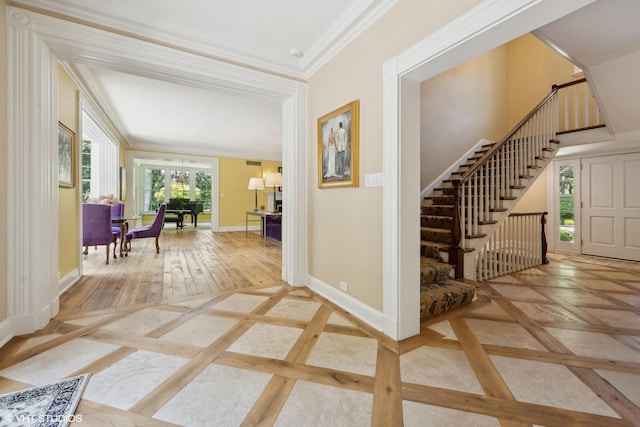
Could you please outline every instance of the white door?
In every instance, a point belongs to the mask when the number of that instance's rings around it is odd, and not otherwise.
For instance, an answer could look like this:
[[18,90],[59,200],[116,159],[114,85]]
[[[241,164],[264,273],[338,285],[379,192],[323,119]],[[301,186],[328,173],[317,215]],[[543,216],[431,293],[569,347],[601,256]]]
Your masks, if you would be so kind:
[[640,153],[606,156],[582,159],[582,236],[583,240],[582,253],[592,255],[640,261]]

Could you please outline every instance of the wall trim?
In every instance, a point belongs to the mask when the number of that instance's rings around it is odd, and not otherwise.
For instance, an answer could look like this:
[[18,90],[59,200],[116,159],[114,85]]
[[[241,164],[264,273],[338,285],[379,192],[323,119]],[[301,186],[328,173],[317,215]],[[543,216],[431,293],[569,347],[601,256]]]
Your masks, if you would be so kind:
[[58,281],[58,290],[59,288],[58,296],[62,295],[66,291],[72,286],[80,280],[81,274],[79,268],[75,268],[70,272]]
[[[12,328],[12,333],[17,335],[32,332],[45,326],[58,311],[58,161],[57,147],[51,141],[57,141],[58,125],[57,102],[57,61],[51,50],[35,31],[35,24],[32,16],[18,9],[8,8],[8,82],[8,112],[7,130],[9,143],[7,147],[7,198],[11,200],[7,213],[14,220],[7,232],[7,247],[12,248],[7,254],[7,309]],[[43,218],[41,212],[48,212]]]
[[309,276],[309,282],[308,287],[319,294],[342,308],[375,329],[384,332],[385,324],[394,322],[390,319],[385,318],[383,313],[363,303],[359,300],[312,276]]
[[14,337],[14,336],[13,332],[12,334],[11,319],[5,319],[4,321],[0,323],[0,348],[1,348]]
[[[31,322],[20,320],[18,329],[12,331],[16,334],[29,333],[41,328],[57,313],[58,281],[58,222],[57,151],[51,141],[57,140],[57,66],[58,60],[105,68],[175,83],[262,99],[282,104],[288,119],[283,121],[283,148],[293,152],[283,156],[285,196],[292,206],[284,208],[288,215],[283,231],[287,256],[282,259],[287,282],[296,285],[305,281],[306,273],[306,174],[302,169],[306,162],[306,85],[297,81],[162,45],[155,44],[11,6],[7,9],[9,54],[8,133],[8,186],[7,196],[14,202],[8,206],[8,215],[16,219],[7,236],[7,245],[12,248],[8,255],[8,318],[31,318]],[[212,213],[212,232],[218,228],[218,217]],[[128,156],[127,174],[132,180],[134,176]],[[41,212],[50,212],[44,219],[39,216]],[[46,316],[40,311],[44,308],[48,309]],[[215,168],[219,159],[213,158]]]

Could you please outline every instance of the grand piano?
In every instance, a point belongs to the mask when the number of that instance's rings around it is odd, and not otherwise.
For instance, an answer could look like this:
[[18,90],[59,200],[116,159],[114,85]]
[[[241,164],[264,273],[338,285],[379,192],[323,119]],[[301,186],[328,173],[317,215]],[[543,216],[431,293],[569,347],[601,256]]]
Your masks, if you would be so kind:
[[192,201],[185,198],[170,198],[167,207],[165,217],[165,222],[176,222],[176,227],[180,229],[184,227],[184,216],[188,214],[191,218],[191,223],[197,228],[197,218],[198,214],[202,213],[204,209],[204,202]]

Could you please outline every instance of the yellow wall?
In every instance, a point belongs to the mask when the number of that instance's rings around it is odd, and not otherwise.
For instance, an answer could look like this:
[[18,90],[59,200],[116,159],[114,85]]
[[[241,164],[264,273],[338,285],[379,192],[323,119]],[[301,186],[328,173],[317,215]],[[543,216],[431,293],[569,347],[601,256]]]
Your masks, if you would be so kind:
[[[0,190],[3,194],[7,194],[7,178],[6,174],[7,166],[7,74],[7,61],[3,59],[0,63]],[[7,278],[6,274],[7,268],[7,245],[0,245],[0,281],[0,323],[7,319]],[[0,0],[0,58],[7,58],[7,35],[6,0]],[[0,241],[7,242],[7,209],[8,203],[2,203],[0,207]]]
[[[541,101],[550,93],[553,84],[561,84],[577,79],[573,75],[573,64],[532,35],[525,35],[509,43],[509,122],[511,127],[520,121]],[[547,170],[545,170],[514,208],[513,212],[537,212],[548,211],[548,197]]]
[[59,214],[59,260],[58,264],[60,277],[64,277],[78,267],[78,255],[80,250],[78,246],[80,222],[79,213],[79,194],[80,188],[78,164],[79,146],[78,138],[79,132],[79,93],[78,89],[66,72],[59,65],[58,70],[58,107],[59,121],[72,130],[76,136],[74,140],[73,155],[74,180],[75,184],[74,188],[59,188],[58,206]]
[[573,71],[573,64],[553,50],[534,36],[528,34],[514,40],[508,44],[509,54],[509,73],[508,77],[509,93],[509,127],[513,127],[533,109],[544,97],[550,93],[553,84],[569,82],[575,79],[572,75]]
[[421,190],[428,186],[473,145],[482,139],[495,141],[501,139],[507,132],[508,91],[507,83],[508,50],[506,46],[502,46],[483,54],[426,81],[421,84]]
[[360,99],[360,183],[365,174],[382,172],[382,67],[384,62],[400,53],[480,2],[479,0],[464,0],[453,2],[430,0],[403,0],[395,5],[309,79],[308,156],[307,168],[309,207],[309,258],[308,263],[310,275],[337,288],[340,281],[346,281],[350,295],[375,309],[382,310],[382,188],[317,188],[317,171],[316,122],[318,118],[356,99]]
[[[519,122],[541,101],[550,93],[552,85],[572,81],[573,64],[532,35],[528,34],[479,56],[422,83],[421,88],[422,105],[421,118],[421,189],[426,187],[474,144],[481,139],[499,140]],[[514,212],[547,211],[547,178],[545,170],[514,209]]]
[[[220,158],[219,165],[219,197],[220,215],[219,224],[220,228],[245,226],[246,210],[253,210],[255,205],[255,192],[247,189],[250,177],[260,177],[264,179],[267,173],[276,171],[283,164],[279,161],[261,161],[261,166],[247,165],[247,159],[229,158]],[[258,206],[267,206],[267,197],[272,194],[267,187],[264,191],[258,191]]]

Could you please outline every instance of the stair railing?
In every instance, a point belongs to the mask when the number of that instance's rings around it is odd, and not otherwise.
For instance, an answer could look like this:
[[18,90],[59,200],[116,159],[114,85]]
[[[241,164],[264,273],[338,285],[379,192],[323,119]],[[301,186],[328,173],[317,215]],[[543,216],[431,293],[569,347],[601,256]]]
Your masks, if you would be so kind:
[[604,127],[599,108],[585,77],[565,84],[557,85],[558,91],[559,118],[558,123],[558,134],[562,134]]
[[[460,178],[452,180],[454,200],[454,213],[452,221],[452,243],[449,250],[449,261],[456,265],[456,278],[464,277],[464,252],[468,249],[467,240],[474,237],[482,236],[480,229],[482,225],[494,223],[492,215],[496,212],[506,212],[503,201],[518,199],[515,195],[529,187],[529,182],[535,178],[556,150],[551,144],[555,143],[560,126],[559,122],[562,117],[562,133],[601,127],[604,126],[592,94],[585,78],[564,84],[553,85],[550,93],[519,123],[501,140],[490,147]],[[563,100],[562,114],[560,114],[558,102],[559,98]],[[568,120],[570,116],[575,117],[573,121]]]
[[449,251],[449,260],[456,265],[456,278],[464,277],[464,254],[468,239],[480,235],[480,225],[492,222],[494,212],[507,211],[503,207],[503,201],[513,199],[514,190],[523,189],[527,187],[523,181],[534,177],[532,169],[541,161],[546,159],[544,155],[545,151],[556,151],[551,149],[551,143],[555,141],[558,124],[557,99],[558,87],[554,85],[550,94],[531,111],[520,123],[500,141],[494,144],[457,180],[452,180],[454,195],[454,214],[452,222],[452,244]]
[[535,212],[531,213],[511,213],[505,221],[501,223],[496,231],[479,251],[476,263],[476,280],[486,280],[519,271],[539,265],[548,264],[547,254],[546,223],[547,212]]

